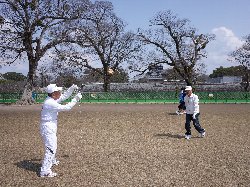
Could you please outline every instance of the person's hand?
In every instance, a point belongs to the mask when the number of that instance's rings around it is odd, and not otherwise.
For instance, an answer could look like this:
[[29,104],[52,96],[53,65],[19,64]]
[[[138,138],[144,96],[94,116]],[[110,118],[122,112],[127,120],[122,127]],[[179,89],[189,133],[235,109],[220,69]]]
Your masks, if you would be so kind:
[[79,93],[76,95],[75,96],[72,100],[72,102],[78,102],[82,97],[81,93]]
[[80,88],[76,85],[74,83],[71,87],[76,90],[78,90]]
[[82,97],[81,93],[78,93],[75,97],[75,98],[78,102]]
[[83,94],[79,93],[77,94],[76,94],[74,98],[73,97],[72,102],[76,102],[80,101],[81,97],[82,99],[82,95]]

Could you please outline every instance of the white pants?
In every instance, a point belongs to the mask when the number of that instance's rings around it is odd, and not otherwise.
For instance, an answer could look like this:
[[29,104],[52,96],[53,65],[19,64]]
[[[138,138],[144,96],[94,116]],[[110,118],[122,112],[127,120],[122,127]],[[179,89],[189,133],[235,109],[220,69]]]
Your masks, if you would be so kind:
[[41,169],[40,174],[47,174],[51,172],[52,172],[51,169],[52,165],[56,162],[56,156],[55,158],[57,147],[57,137],[56,133],[57,129],[57,121],[52,121],[54,122],[42,122],[40,131],[42,136],[45,149],[45,153]]

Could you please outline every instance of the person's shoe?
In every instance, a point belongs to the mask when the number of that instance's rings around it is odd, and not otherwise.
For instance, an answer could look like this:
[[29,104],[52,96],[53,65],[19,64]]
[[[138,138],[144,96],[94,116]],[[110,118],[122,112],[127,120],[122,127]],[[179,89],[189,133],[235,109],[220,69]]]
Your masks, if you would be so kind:
[[181,113],[178,111],[176,111],[176,114],[179,115]]
[[50,173],[42,174],[40,174],[40,177],[49,177],[50,178],[58,176],[57,175],[57,173],[51,172]]
[[200,132],[200,136],[201,138],[205,137],[206,131],[205,133],[205,129],[201,134]]
[[185,139],[190,140],[191,139],[191,135],[185,135]]
[[55,166],[59,165],[60,161],[56,161],[52,164],[55,165],[57,165]]

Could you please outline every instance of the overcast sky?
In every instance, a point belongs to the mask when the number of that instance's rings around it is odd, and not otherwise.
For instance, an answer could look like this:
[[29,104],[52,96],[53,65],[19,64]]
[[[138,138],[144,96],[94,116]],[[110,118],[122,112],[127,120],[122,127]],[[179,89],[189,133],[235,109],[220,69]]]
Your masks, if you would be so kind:
[[[187,18],[191,21],[191,25],[198,29],[198,33],[212,33],[216,35],[216,40],[210,43],[207,48],[208,58],[203,60],[207,65],[207,74],[210,74],[216,68],[220,66],[226,66],[224,67],[238,65],[227,61],[227,55],[232,51],[242,44],[242,38],[250,33],[250,0],[110,0],[114,6],[114,12],[127,23],[127,29],[135,31],[139,28],[148,29],[149,21],[158,11],[171,10],[180,18]],[[12,67],[0,69],[0,73],[4,73],[10,71],[20,72],[26,75],[28,71],[28,64],[22,64]]]

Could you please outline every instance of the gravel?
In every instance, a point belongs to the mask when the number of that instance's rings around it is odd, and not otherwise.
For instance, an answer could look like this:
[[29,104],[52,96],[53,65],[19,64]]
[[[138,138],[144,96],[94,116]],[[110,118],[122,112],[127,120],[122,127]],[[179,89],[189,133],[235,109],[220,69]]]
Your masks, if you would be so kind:
[[41,105],[23,106],[0,106],[0,143],[1,147],[0,160],[0,186],[80,186],[121,187],[150,186],[171,186],[202,187],[211,186],[230,187],[249,186],[250,182],[250,104],[200,104],[201,115],[200,120],[202,127],[206,129],[207,134],[206,138],[199,138],[197,133],[192,127],[192,137],[189,141],[184,139],[185,128],[184,130],[185,115],[176,116],[177,105],[169,104],[81,104],[70,111],[60,113],[58,123],[58,151],[57,155],[61,165],[53,167],[53,171],[58,172],[58,177],[52,178],[42,178],[38,177],[40,167],[43,156],[43,147],[42,140],[39,134],[39,119]]

